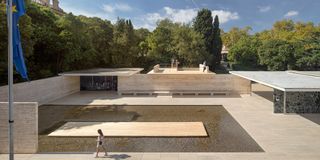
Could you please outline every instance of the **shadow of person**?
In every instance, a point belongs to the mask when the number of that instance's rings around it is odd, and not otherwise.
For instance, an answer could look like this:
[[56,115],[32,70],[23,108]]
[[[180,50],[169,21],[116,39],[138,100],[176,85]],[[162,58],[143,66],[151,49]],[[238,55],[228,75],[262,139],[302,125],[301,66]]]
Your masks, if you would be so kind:
[[132,157],[126,154],[113,154],[111,155],[106,156],[111,159],[118,160],[126,159]]

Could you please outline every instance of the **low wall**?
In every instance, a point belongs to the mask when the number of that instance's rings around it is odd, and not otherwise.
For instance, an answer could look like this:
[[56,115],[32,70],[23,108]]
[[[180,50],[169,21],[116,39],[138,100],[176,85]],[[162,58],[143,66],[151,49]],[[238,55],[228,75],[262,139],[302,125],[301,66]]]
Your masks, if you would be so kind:
[[168,74],[160,75],[162,74],[157,75],[153,74],[137,74],[127,77],[118,77],[118,91],[126,91],[130,90],[141,91],[151,90],[162,91],[185,90],[192,90],[197,91],[195,90],[225,91],[230,91],[235,93],[244,94],[249,94],[251,91],[251,81],[229,74],[221,74],[216,75],[208,74],[189,74],[181,75],[183,74],[172,75]]
[[[40,105],[52,100],[65,96],[78,91],[80,90],[80,78],[78,77],[70,77],[58,76],[56,77],[48,78],[34,81],[14,84],[14,101],[19,102],[38,102],[39,104]],[[0,102],[7,102],[8,92],[8,86],[2,86],[4,87],[0,87]]]
[[[13,111],[14,113],[14,145],[15,153],[23,154],[26,153],[36,153],[38,146],[38,104],[33,102],[29,102],[25,103],[15,103]],[[8,153],[9,148],[8,139],[8,103],[4,103],[0,102],[0,153]]]
[[[320,92],[287,92],[286,95],[286,112],[289,113],[320,113]],[[274,113],[283,113],[284,99],[284,92],[279,90],[274,89]]]

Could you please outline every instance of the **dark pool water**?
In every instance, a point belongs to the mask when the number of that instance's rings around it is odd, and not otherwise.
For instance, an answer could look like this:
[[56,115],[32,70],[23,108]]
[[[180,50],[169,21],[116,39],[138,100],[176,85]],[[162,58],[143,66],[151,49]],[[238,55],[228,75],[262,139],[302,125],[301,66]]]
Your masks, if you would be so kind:
[[107,137],[106,146],[108,151],[115,152],[263,152],[263,150],[237,122],[222,106],[41,106],[39,109],[39,152],[94,152],[96,144],[96,137],[48,137],[47,135],[62,125],[66,122],[74,121],[103,122],[181,122],[203,121],[209,137],[184,137],[186,138],[177,137]]

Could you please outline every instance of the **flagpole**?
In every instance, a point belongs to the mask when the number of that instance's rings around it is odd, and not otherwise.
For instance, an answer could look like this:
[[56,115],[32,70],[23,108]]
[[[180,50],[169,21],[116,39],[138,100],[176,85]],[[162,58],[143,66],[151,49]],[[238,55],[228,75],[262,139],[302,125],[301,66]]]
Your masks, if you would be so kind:
[[14,160],[14,147],[13,128],[13,122],[14,124],[13,117],[13,35],[12,28],[13,30],[13,25],[12,18],[13,20],[12,9],[12,0],[8,0],[9,4],[8,9],[8,92],[9,110],[8,114],[9,122],[9,160]]

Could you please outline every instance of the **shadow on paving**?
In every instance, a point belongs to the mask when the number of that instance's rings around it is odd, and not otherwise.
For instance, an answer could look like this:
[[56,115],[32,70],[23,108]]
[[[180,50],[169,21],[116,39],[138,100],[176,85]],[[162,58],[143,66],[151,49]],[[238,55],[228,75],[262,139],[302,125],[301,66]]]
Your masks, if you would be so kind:
[[262,97],[267,100],[273,102],[273,91],[253,91],[253,93],[261,97]]
[[126,154],[113,154],[106,157],[111,158],[115,160],[120,160],[129,158],[132,157]]
[[315,113],[313,114],[298,114],[301,116],[309,120],[310,121],[311,121],[319,125],[320,125],[320,113]]

